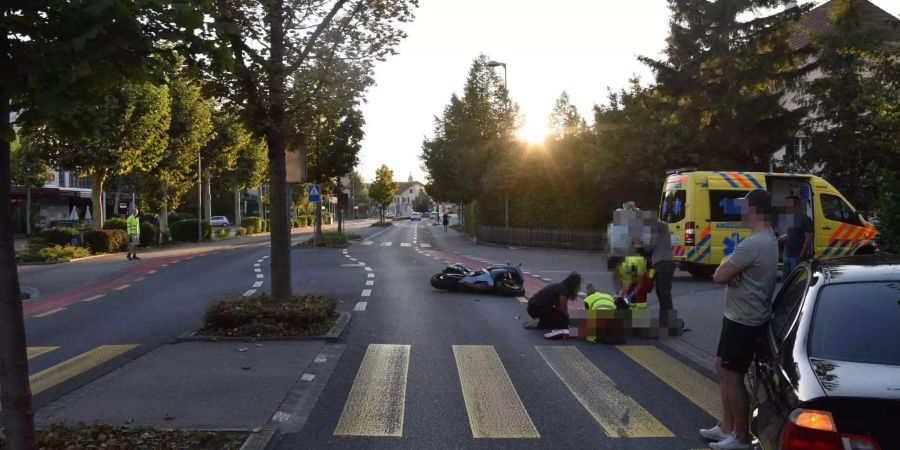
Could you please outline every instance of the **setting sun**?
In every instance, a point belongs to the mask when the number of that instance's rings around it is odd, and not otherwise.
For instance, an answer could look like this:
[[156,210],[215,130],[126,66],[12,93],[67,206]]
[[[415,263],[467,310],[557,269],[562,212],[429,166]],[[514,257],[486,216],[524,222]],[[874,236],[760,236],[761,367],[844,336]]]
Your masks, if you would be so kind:
[[538,121],[526,121],[522,127],[517,130],[517,134],[520,139],[532,144],[539,144],[543,143],[547,136],[548,132],[546,125]]

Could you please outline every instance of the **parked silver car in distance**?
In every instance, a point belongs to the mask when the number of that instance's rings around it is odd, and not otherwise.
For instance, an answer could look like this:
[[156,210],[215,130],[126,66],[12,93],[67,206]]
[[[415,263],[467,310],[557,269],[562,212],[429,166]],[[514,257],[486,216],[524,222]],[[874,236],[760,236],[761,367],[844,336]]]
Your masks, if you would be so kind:
[[228,220],[225,216],[212,216],[210,220],[210,224],[211,226],[228,227],[230,224]]

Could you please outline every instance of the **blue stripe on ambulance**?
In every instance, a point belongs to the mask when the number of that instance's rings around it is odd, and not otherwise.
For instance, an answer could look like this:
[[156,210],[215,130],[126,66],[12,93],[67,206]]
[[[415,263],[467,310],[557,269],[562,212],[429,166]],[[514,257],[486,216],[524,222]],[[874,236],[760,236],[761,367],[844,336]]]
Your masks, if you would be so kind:
[[725,173],[720,171],[716,171],[715,173],[719,175],[728,182],[731,186],[735,188],[741,187],[726,174]]
[[760,189],[764,189],[764,187],[754,178],[750,175],[749,175],[744,172],[739,172],[739,174],[743,176],[747,179],[751,181],[751,182],[756,188]]

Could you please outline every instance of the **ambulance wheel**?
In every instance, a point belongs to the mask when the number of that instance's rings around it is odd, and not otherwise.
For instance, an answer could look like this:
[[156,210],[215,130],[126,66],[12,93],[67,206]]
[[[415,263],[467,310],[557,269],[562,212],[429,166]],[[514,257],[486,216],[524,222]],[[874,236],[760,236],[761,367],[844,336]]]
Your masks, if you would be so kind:
[[689,266],[687,270],[693,276],[698,278],[707,279],[711,278],[715,272],[716,266]]

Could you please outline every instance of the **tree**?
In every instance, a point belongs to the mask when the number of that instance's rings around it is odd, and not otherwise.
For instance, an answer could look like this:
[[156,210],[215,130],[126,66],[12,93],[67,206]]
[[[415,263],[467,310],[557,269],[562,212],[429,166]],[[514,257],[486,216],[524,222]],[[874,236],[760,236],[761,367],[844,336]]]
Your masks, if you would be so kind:
[[13,143],[11,151],[11,175],[12,183],[26,187],[26,233],[31,236],[33,223],[31,189],[43,187],[51,170],[41,156],[40,148],[30,139],[20,139]]
[[[188,1],[126,0],[79,2],[58,2],[46,0],[8,0],[0,6],[0,95],[0,203],[10,200],[10,144],[15,138],[11,111],[18,111],[17,123],[35,126],[47,118],[67,113],[82,100],[94,98],[124,77],[131,79],[148,79],[158,75],[156,61],[151,55],[173,51],[180,46],[156,47],[165,37],[190,37],[198,25],[203,23],[202,16]],[[34,435],[23,317],[13,243],[13,228],[10,214],[0,214],[0,381],[2,421],[6,444],[13,449],[31,449],[34,443]]]
[[168,80],[170,96],[170,112],[171,120],[167,133],[167,146],[159,163],[142,177],[141,186],[158,205],[159,217],[160,244],[168,234],[168,211],[176,209],[183,195],[196,178],[192,176],[196,162],[202,148],[213,138],[212,129],[212,103],[204,98],[198,85],[193,82],[183,73],[173,73]]
[[585,121],[571,101],[567,92],[563,91],[560,96],[556,101],[550,117],[548,125],[549,131],[549,137],[556,140],[562,140],[569,137],[580,135],[588,131],[587,126]]
[[[49,126],[38,128],[35,132],[42,135],[43,149],[48,160],[63,169],[83,172],[92,178],[93,221],[96,229],[102,228],[104,209],[101,195],[107,175],[152,170],[163,158],[167,146],[170,117],[168,86],[145,82],[129,82],[123,80],[122,84],[111,88],[92,102],[83,102],[67,115],[48,119]],[[69,124],[79,124],[77,130],[68,129]]]
[[425,192],[426,191],[421,191],[413,201],[413,210],[418,212],[427,213],[429,212],[429,208],[430,198]]
[[797,7],[767,15],[742,19],[762,9],[782,7],[782,0],[741,0],[721,1],[699,0],[669,0],[672,16],[665,61],[642,57],[641,61],[649,65],[656,74],[656,88],[672,113],[670,122],[684,130],[680,148],[698,168],[720,169],[767,170],[771,155],[788,142],[798,129],[800,121],[806,112],[802,107],[791,111],[781,104],[785,88],[795,84],[809,68],[802,66],[808,53],[790,48],[788,39],[805,7]]
[[240,129],[236,131],[247,138],[240,137],[239,140],[247,143],[238,148],[234,167],[221,173],[220,180],[231,188],[234,194],[235,226],[240,226],[242,221],[241,212],[241,190],[258,186],[264,182],[267,174],[266,159],[266,148],[265,141],[253,137],[239,123]]
[[900,33],[896,29],[869,22],[866,3],[847,0],[835,0],[827,6],[831,21],[827,29],[811,41],[817,56],[815,64],[823,76],[808,79],[801,87],[802,101],[811,112],[804,125],[810,144],[802,159],[803,165],[820,169],[823,175],[845,195],[855,207],[870,212],[877,207],[879,168],[895,169],[900,165],[900,131],[900,66],[889,41],[896,40]]
[[462,203],[469,202],[485,192],[503,190],[505,179],[502,162],[510,160],[515,150],[515,132],[519,119],[517,105],[510,100],[508,91],[502,80],[488,65],[489,58],[482,54],[472,62],[462,96],[453,95],[440,118],[435,118],[434,137],[424,140],[420,157],[427,173],[428,191],[436,200]]
[[202,220],[209,222],[211,218],[211,179],[215,176],[225,175],[229,174],[234,170],[239,152],[243,149],[251,145],[252,137],[242,125],[239,117],[229,112],[220,110],[215,112],[212,117],[213,131],[213,138],[201,149],[202,167],[202,186],[198,186],[198,189],[202,188],[203,208],[203,215]]
[[290,253],[290,229],[288,221],[285,152],[296,136],[297,126],[302,129],[305,124],[290,123],[291,109],[301,108],[306,100],[297,97],[291,83],[297,80],[325,80],[329,73],[325,59],[339,58],[350,61],[378,60],[392,53],[394,47],[405,34],[396,26],[411,19],[416,0],[390,0],[374,2],[367,0],[304,0],[289,2],[284,0],[233,2],[225,0],[210,1],[209,13],[213,20],[208,36],[217,38],[220,47],[231,53],[219,91],[235,105],[239,105],[245,124],[252,133],[266,138],[268,150],[271,203],[271,268],[272,272],[271,297],[274,301],[285,301],[291,294]]
[[368,194],[371,199],[381,204],[380,211],[381,221],[384,222],[384,209],[392,202],[398,188],[399,184],[393,181],[393,172],[386,165],[382,165],[376,172],[375,181],[370,184]]

